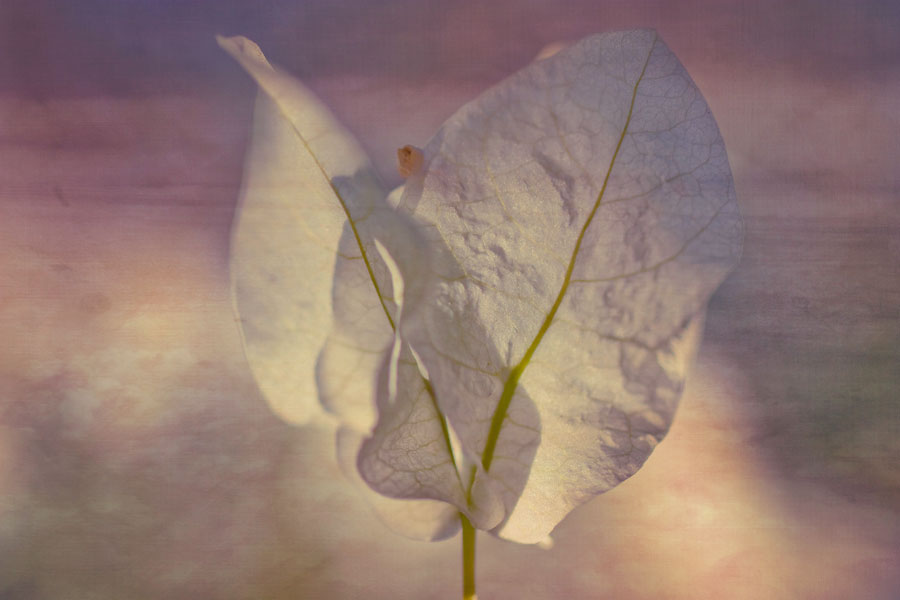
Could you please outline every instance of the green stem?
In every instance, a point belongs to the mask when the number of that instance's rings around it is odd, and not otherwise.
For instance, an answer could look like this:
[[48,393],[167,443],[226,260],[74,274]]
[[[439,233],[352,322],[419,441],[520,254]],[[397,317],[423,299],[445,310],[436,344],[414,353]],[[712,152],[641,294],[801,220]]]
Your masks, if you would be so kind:
[[460,518],[462,526],[462,536],[463,554],[462,558],[463,574],[463,600],[477,600],[475,584],[475,540],[476,530],[465,515],[460,512]]

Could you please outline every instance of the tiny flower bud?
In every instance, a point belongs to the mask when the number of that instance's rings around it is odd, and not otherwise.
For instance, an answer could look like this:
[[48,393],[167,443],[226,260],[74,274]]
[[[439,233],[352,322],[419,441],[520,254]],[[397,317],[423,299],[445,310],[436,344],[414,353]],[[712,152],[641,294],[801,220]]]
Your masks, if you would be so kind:
[[407,145],[397,150],[398,164],[398,171],[403,178],[407,178],[419,171],[421,169],[424,159],[422,150],[414,146]]

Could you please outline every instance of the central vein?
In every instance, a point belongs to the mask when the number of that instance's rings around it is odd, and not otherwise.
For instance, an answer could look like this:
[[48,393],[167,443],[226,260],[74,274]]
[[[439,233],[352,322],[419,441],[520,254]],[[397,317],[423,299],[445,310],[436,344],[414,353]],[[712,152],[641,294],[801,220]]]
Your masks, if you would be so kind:
[[635,83],[627,117],[613,154],[598,196],[577,238],[562,284],[555,301],[546,316],[535,337],[518,364],[512,368],[504,384],[502,393],[494,412],[482,457],[482,465],[485,471],[489,471],[492,463],[501,429],[519,381],[532,357],[552,323],[568,289],[580,249],[587,231],[602,202],[615,162],[624,141],[632,116],[638,89],[646,71],[655,42],[655,38],[640,74]]
[[[365,245],[347,203],[334,183],[332,178],[313,151],[306,139],[286,113],[282,110],[286,120],[290,123],[295,133],[315,163],[317,167],[330,186],[334,194],[338,200],[346,216],[355,240],[359,249],[366,269],[385,316],[392,330],[396,332],[396,324],[391,316],[386,304],[367,252]],[[444,442],[452,462],[456,467],[456,461],[454,456],[450,439],[448,426],[445,415],[440,410],[433,387],[427,378],[422,377],[425,389],[428,394],[438,416]]]
[[386,317],[393,331],[396,329],[395,324],[388,310],[368,256],[367,251],[348,206],[330,175],[323,166],[305,138],[289,118],[287,122],[291,123],[296,135],[303,145],[328,183],[339,202],[347,218],[347,220],[358,246],[367,271]]

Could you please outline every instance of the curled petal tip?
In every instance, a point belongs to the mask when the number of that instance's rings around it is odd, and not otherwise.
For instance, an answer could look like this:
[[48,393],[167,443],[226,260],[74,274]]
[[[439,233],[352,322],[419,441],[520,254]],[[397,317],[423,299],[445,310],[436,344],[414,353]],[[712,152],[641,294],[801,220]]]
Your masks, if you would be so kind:
[[234,36],[228,37],[220,35],[216,35],[217,42],[221,48],[240,61],[241,58],[255,60],[253,61],[267,62],[263,53],[259,46],[251,40],[243,36]]

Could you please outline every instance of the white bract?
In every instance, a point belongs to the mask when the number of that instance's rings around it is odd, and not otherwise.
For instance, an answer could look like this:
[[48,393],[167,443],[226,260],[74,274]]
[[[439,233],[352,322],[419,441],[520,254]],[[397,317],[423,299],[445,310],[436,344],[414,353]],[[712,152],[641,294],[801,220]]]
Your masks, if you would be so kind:
[[232,257],[237,303],[249,361],[263,392],[279,412],[303,421],[317,400],[341,421],[338,452],[353,477],[366,482],[377,510],[392,527],[415,538],[438,539],[455,533],[461,512],[478,528],[521,543],[540,543],[572,509],[634,474],[669,429],[700,332],[706,302],[739,258],[742,229],[725,148],[709,108],[682,65],[653,31],[640,30],[592,36],[530,65],[457,111],[426,146],[403,189],[387,195],[356,143],[301,84],[269,66],[256,46],[242,38],[220,39],[262,88]]

